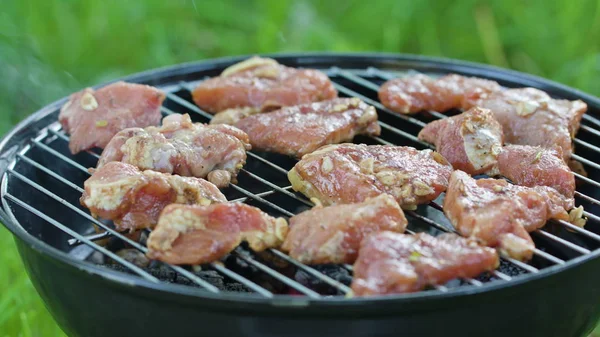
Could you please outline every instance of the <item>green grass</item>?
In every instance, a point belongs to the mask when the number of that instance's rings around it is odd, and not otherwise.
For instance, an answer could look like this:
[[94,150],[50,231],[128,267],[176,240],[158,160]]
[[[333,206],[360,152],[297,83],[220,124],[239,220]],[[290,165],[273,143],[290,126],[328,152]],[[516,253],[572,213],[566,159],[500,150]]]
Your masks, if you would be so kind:
[[[493,1],[463,0],[459,2],[421,0],[417,1],[384,0],[374,1],[302,1],[280,0],[256,1],[167,1],[161,0],[139,1],[9,0],[3,2],[0,11],[0,134],[4,133],[20,120],[43,105],[83,87],[142,70],[194,60],[228,55],[284,51],[372,51],[403,52],[456,58],[492,64],[543,76],[578,88],[595,95],[600,94],[600,1],[503,0]],[[9,234],[0,228],[0,266],[0,336],[56,336],[60,334],[25,275]]]

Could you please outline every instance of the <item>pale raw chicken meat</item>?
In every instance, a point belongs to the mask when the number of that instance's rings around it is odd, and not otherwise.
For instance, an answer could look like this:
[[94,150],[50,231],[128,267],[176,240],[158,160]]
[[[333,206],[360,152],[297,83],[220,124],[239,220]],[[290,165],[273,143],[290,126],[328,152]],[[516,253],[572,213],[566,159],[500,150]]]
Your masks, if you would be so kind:
[[330,99],[337,97],[337,91],[328,77],[322,72],[312,69],[297,69],[284,66],[269,58],[253,57],[225,69],[219,77],[209,79],[199,84],[192,92],[194,102],[201,108],[213,114],[228,109],[251,107],[256,112],[270,111],[278,108]]
[[446,190],[452,167],[439,153],[429,150],[420,151],[411,147],[380,145],[350,144],[342,144],[325,146],[310,154],[304,156],[287,174],[294,190],[302,193],[311,198],[315,198],[325,205],[361,202],[384,193],[393,195],[403,209],[415,209],[417,205],[429,202]]
[[127,83],[121,81],[108,85],[97,90],[87,88],[71,95],[69,100],[61,109],[59,116],[59,121],[66,133],[70,134],[69,150],[73,154],[96,147],[104,148],[115,134],[124,129],[134,127],[145,127],[159,124],[161,117],[160,108],[165,98],[165,94],[157,88],[146,85]]
[[189,115],[173,114],[164,118],[162,127],[155,127],[127,129],[118,133],[105,148],[98,163],[98,168],[112,161],[119,161],[134,165],[143,170],[154,170],[160,172],[203,178],[207,179],[220,187],[225,187],[231,182],[235,183],[237,174],[246,162],[246,150],[250,149],[248,136],[242,131],[232,126],[226,125],[209,125],[198,123],[192,123]]
[[379,136],[381,129],[377,121],[377,114],[375,108],[366,104],[357,98],[339,98],[331,100],[288,107],[272,112],[254,115],[241,120],[234,125],[248,134],[253,149],[279,153],[291,156],[299,157],[312,152],[325,145],[351,141],[356,135]]
[[566,198],[554,189],[546,186],[528,187],[513,185],[502,179],[482,179],[476,180],[464,172],[456,170],[452,173],[443,206],[444,212],[455,228],[463,236],[471,238],[484,245],[496,248],[504,255],[523,261],[531,259],[535,247],[529,233],[544,226],[547,220],[552,219],[569,220],[568,210],[573,209],[573,198]]
[[436,146],[436,150],[450,162],[455,169],[461,170],[473,175],[484,173],[496,165],[497,157],[502,150],[503,138],[502,126],[494,119],[493,113],[489,109],[472,108],[459,115],[448,118],[437,120],[426,125],[418,135],[418,138]]
[[369,235],[384,230],[403,233],[408,223],[403,212],[393,197],[387,194],[382,194],[378,196],[359,203],[323,207],[319,206],[292,217],[289,221],[290,231],[281,249],[300,262],[307,264],[347,263],[354,263],[358,253],[360,242]]
[[495,270],[499,264],[499,257],[495,250],[480,246],[474,241],[448,233],[434,237],[425,233],[409,235],[385,231],[370,236],[363,240],[357,261],[354,265],[354,275],[351,287],[355,296],[368,296],[415,292],[432,285],[442,285],[453,279],[475,277],[485,272]]
[[529,187],[538,186],[547,186],[552,187],[567,198],[574,198],[575,188],[575,176],[567,164],[563,161],[562,151],[560,147],[556,147],[553,149],[544,148],[537,146],[515,145],[507,145],[502,150],[498,157],[498,162],[495,170],[489,175],[499,174],[509,179],[515,184]]
[[194,205],[171,205],[165,208],[161,214],[157,225],[148,238],[147,245],[149,250],[147,254],[149,258],[173,264],[203,264],[215,261],[232,251],[243,241],[247,241],[251,249],[258,252],[281,245],[287,234],[288,228],[286,219],[272,217],[255,207],[240,203],[226,203],[206,206]]
[[572,153],[572,140],[575,136],[579,128],[581,119],[587,109],[587,105],[579,100],[574,101],[553,99],[543,91],[532,88],[523,88],[519,89],[510,89],[497,92],[484,99],[472,103],[476,106],[489,109],[493,112],[496,119],[502,126],[506,143],[523,145],[540,146],[547,148],[553,148],[558,145],[562,150],[563,160],[568,161]]
[[428,110],[443,112],[455,108],[467,109],[473,106],[472,102],[486,98],[489,94],[501,90],[500,85],[496,82],[479,78],[450,74],[437,79],[421,74],[389,80],[381,86],[378,93],[381,103],[393,111],[404,114],[413,113]]
[[84,182],[84,193],[80,200],[81,204],[89,209],[94,217],[99,217],[113,221],[117,230],[133,230],[154,227],[163,208],[170,204],[198,204],[205,205],[226,202],[226,198],[215,185],[203,179],[191,177],[185,177],[152,171],[142,171],[134,166],[120,162],[111,162],[94,171],[91,177]]

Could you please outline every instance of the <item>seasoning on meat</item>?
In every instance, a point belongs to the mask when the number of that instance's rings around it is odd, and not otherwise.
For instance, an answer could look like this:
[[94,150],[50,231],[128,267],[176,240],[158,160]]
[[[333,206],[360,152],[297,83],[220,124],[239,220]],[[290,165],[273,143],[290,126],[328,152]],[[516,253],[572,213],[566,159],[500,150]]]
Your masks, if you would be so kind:
[[274,218],[255,207],[240,203],[225,203],[206,206],[194,205],[171,205],[165,208],[161,214],[158,224],[149,236],[147,244],[149,250],[147,254],[149,258],[173,264],[203,264],[215,261],[232,251],[243,241],[247,241],[250,247],[255,251],[260,251],[270,248],[278,247],[284,240],[288,230],[287,223],[283,218]]
[[153,227],[157,222],[160,213],[168,204],[196,204],[207,205],[213,203],[226,202],[226,198],[215,185],[205,180],[191,177],[184,177],[151,171],[142,171],[131,165],[119,162],[110,162],[99,169],[95,170],[92,176],[84,182],[84,193],[80,200],[81,204],[90,209],[93,216],[113,220],[117,230],[133,230]]
[[575,136],[579,128],[581,119],[588,106],[580,100],[573,101],[554,99],[544,92],[533,88],[522,88],[520,89],[511,89],[495,92],[485,99],[482,99],[472,104],[492,110],[496,119],[503,127],[505,142],[509,144],[515,144],[537,146],[541,146],[545,148],[553,148],[557,145],[561,147],[564,160],[568,161],[572,153],[572,140]]
[[159,124],[161,117],[160,108],[165,98],[165,94],[159,89],[146,85],[127,83],[121,81],[106,86],[97,90],[87,88],[71,95],[69,100],[61,109],[59,116],[59,121],[64,129],[70,136],[69,148],[72,154],[95,147],[104,148],[115,134],[124,129],[134,127],[145,127]]
[[377,114],[375,108],[366,104],[357,98],[337,98],[337,99],[288,107],[272,112],[254,115],[241,120],[234,125],[248,134],[253,149],[274,152],[299,157],[312,152],[325,145],[351,141],[355,135],[363,135],[376,136],[380,134],[381,130],[377,120]]
[[194,102],[201,108],[213,114],[227,109],[249,107],[261,112],[273,110],[278,108],[330,99],[337,97],[337,92],[329,78],[322,72],[312,69],[297,69],[284,66],[269,58],[253,57],[230,67],[224,70],[221,76],[209,79],[201,83],[194,89],[192,94]]
[[498,248],[501,254],[520,260],[529,260],[535,247],[533,241],[528,233],[544,226],[548,219],[570,220],[567,211],[574,207],[574,199],[565,197],[552,188],[545,186],[528,187],[513,185],[502,179],[474,179],[464,172],[455,170],[451,175],[449,184],[444,201],[444,212],[458,232],[463,236],[472,238],[483,245]]
[[210,124],[222,124],[235,125],[239,121],[247,117],[262,112],[258,109],[253,107],[243,107],[241,108],[232,108],[219,112],[214,115],[210,121]]
[[575,191],[575,176],[563,159],[561,147],[556,147],[552,149],[548,149],[537,146],[515,145],[507,145],[502,150],[498,157],[498,162],[496,167],[489,175],[499,174],[509,179],[515,184],[529,187],[538,186],[548,186],[553,188],[559,192],[567,198],[573,198]]
[[357,256],[360,243],[369,234],[385,230],[402,233],[406,229],[407,221],[403,212],[393,197],[387,194],[383,194],[359,203],[322,207],[318,206],[295,216],[290,219],[290,231],[285,241],[281,247],[283,251],[289,252],[290,256],[302,263],[308,264],[353,263]]
[[502,128],[489,109],[472,108],[459,115],[448,118],[437,120],[426,125],[418,135],[420,139],[435,145],[438,152],[451,163],[453,167],[473,175],[484,173],[495,165],[503,143],[503,135]]
[[384,193],[393,195],[403,209],[415,209],[417,205],[431,201],[446,189],[452,169],[451,165],[438,153],[430,150],[419,151],[411,147],[381,145],[349,144],[325,146],[310,154],[304,156],[287,174],[294,190],[301,192],[310,198],[315,198],[325,205],[361,202]]
[[163,119],[163,125],[159,127],[149,127],[145,129],[136,128],[123,130],[114,137],[104,150],[98,164],[99,168],[109,162],[120,161],[137,166],[143,170],[147,169],[167,173],[205,178],[221,187],[227,186],[230,181],[235,183],[237,174],[246,162],[246,150],[250,148],[248,136],[242,131],[232,126],[226,125],[209,125],[198,123],[192,123],[189,115],[173,114]]
[[474,77],[466,77],[454,74],[447,75],[438,79],[432,78],[426,75],[419,74],[411,76],[389,80],[382,85],[379,90],[379,98],[383,105],[396,112],[404,114],[413,113],[426,110],[431,110],[443,112],[455,108],[467,109],[473,106],[472,102],[485,98],[492,93],[501,90],[500,86],[497,82]]
[[499,258],[495,250],[485,247],[478,246],[475,241],[467,239],[448,233],[434,237],[424,233],[412,235],[401,234],[385,231],[370,236],[363,240],[360,249],[358,258],[354,266],[354,276],[351,287],[355,296],[368,296],[401,293],[417,292],[430,285],[441,285],[453,279],[475,277],[486,271],[491,271],[497,268],[499,264]]

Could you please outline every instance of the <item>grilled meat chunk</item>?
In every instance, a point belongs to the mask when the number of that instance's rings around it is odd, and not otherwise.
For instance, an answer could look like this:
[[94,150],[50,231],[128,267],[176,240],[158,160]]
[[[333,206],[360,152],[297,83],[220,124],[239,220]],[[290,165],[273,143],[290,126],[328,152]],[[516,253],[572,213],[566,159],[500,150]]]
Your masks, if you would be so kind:
[[354,276],[351,286],[355,296],[368,296],[401,293],[416,292],[429,285],[440,285],[456,278],[474,277],[484,272],[496,269],[499,264],[499,258],[496,252],[490,248],[478,246],[476,242],[449,233],[434,237],[424,233],[412,235],[401,234],[385,231],[370,236],[363,240],[360,249],[358,258],[354,266]]
[[248,134],[253,149],[274,152],[299,157],[312,152],[325,145],[351,141],[355,135],[361,134],[375,136],[380,134],[381,130],[377,120],[377,114],[374,107],[368,105],[357,98],[339,98],[331,100],[289,107],[285,107],[277,111],[250,116],[238,122],[234,125]]
[[134,166],[120,162],[110,162],[95,171],[91,177],[85,181],[83,195],[80,200],[81,204],[90,209],[93,216],[113,220],[117,230],[133,230],[153,227],[157,222],[160,213],[168,204],[196,204],[207,205],[213,203],[226,202],[226,198],[215,185],[205,180],[191,177],[184,177],[151,171],[141,171]]
[[282,218],[274,218],[255,207],[240,203],[226,203],[206,206],[194,205],[168,205],[161,214],[158,224],[149,236],[147,244],[149,250],[147,254],[149,258],[173,264],[203,264],[215,261],[232,251],[243,241],[247,241],[253,250],[260,251],[270,248],[279,246],[285,238],[288,229],[286,221]]
[[501,254],[521,260],[529,260],[533,254],[534,244],[528,232],[533,231],[544,226],[547,220],[551,218],[565,220],[569,220],[569,216],[566,211],[573,208],[573,199],[565,197],[552,188],[546,186],[526,187],[509,184],[505,179],[474,179],[464,172],[460,171],[453,171],[444,201],[444,212],[458,232],[463,236],[472,238],[483,245],[498,248]]
[[447,159],[455,169],[462,170],[473,175],[484,173],[495,165],[503,143],[503,135],[502,128],[496,120],[490,110],[478,108],[473,108],[459,115],[429,123],[419,133],[418,138],[435,145],[437,151]]
[[220,187],[226,187],[230,182],[235,182],[236,175],[246,162],[246,150],[250,148],[248,136],[242,131],[232,126],[226,125],[208,125],[197,123],[192,123],[189,115],[174,114],[164,118],[162,127],[135,128],[123,130],[114,137],[104,150],[98,164],[99,168],[110,162],[119,161],[134,165],[143,170],[148,169],[166,173],[206,178]]
[[497,121],[502,125],[506,143],[513,144],[540,146],[547,148],[553,148],[557,145],[561,147],[564,160],[568,161],[572,153],[572,144],[571,140],[576,134],[579,128],[581,119],[588,106],[580,100],[573,101],[553,99],[544,92],[533,88],[522,88],[520,89],[511,89],[495,92],[488,97],[472,103],[472,104],[492,110]]
[[404,114],[413,113],[425,110],[446,111],[455,108],[467,109],[473,106],[473,102],[483,99],[492,93],[501,90],[500,85],[496,82],[479,78],[472,77],[468,77],[452,74],[436,79],[430,77],[426,75],[419,74],[402,78],[393,79],[386,82],[381,86],[378,93],[379,98],[383,105],[396,112]]
[[394,196],[403,209],[414,209],[417,205],[431,201],[446,189],[453,168],[439,153],[428,150],[419,151],[411,147],[356,144],[327,145],[314,152],[303,157],[288,174],[293,189],[302,193],[311,198],[315,198],[325,205],[361,202],[386,192]]
[[318,206],[295,216],[290,219],[290,231],[281,248],[297,260],[306,264],[353,263],[357,256],[360,243],[362,239],[372,233],[384,230],[403,233],[408,223],[403,212],[393,197],[387,194],[382,194],[378,196],[359,203],[322,207]]
[[95,147],[104,148],[115,134],[124,129],[134,127],[144,127],[159,124],[161,117],[160,108],[165,98],[165,93],[151,86],[121,82],[117,82],[96,90],[88,88],[71,95],[69,100],[61,109],[59,116],[59,121],[65,131],[71,135],[69,145],[70,152],[74,154]]
[[337,92],[329,78],[322,72],[311,69],[295,69],[278,64],[274,59],[254,57],[229,67],[224,70],[221,76],[206,80],[193,90],[192,94],[194,102],[203,109],[213,114],[227,109],[247,107],[254,108],[258,112],[269,111],[278,108],[330,99],[337,97]]
[[575,191],[575,176],[563,159],[561,148],[548,149],[537,146],[515,145],[507,145],[502,150],[498,157],[497,167],[489,175],[499,174],[509,179],[516,184],[529,187],[538,186],[548,186],[553,188],[562,194],[567,198],[573,198]]

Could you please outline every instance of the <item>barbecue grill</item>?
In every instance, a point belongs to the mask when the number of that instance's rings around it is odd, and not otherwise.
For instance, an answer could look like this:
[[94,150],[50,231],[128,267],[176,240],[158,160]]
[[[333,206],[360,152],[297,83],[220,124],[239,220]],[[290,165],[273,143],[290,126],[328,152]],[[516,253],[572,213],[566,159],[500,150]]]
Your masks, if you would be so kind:
[[[88,151],[72,156],[68,150],[68,137],[57,122],[58,113],[66,98],[48,105],[19,124],[0,143],[2,222],[12,232],[30,278],[53,316],[69,336],[188,336],[207,335],[230,336],[437,336],[584,336],[591,330],[600,316],[600,165],[595,162],[600,150],[596,145],[600,137],[600,99],[540,78],[516,72],[471,63],[415,56],[376,54],[266,54],[289,66],[321,69],[329,75],[341,95],[358,97],[377,108],[382,131],[380,138],[356,137],[355,143],[408,145],[421,149],[429,147],[415,136],[427,122],[458,112],[442,115],[436,112],[407,116],[392,113],[377,101],[377,88],[387,79],[418,72],[436,76],[450,72],[492,79],[507,87],[535,86],[558,98],[581,99],[590,106],[575,142],[576,153],[572,158],[585,166],[588,175],[577,174],[576,205],[583,205],[588,222],[584,229],[563,221],[552,221],[532,234],[537,248],[530,264],[503,258],[499,270],[474,279],[461,279],[417,293],[368,298],[349,297],[352,267],[348,265],[306,266],[275,249],[258,254],[241,245],[222,261],[203,266],[183,267],[154,262],[142,267],[119,252],[125,246],[145,253],[146,247],[127,234],[116,232],[110,223],[95,219],[79,204],[83,183],[89,176],[87,168],[95,166],[100,152]],[[310,201],[291,190],[286,173],[297,161],[281,155],[251,151],[238,183],[223,191],[229,201],[249,203],[274,216],[290,216],[311,207]],[[185,64],[141,73],[122,80],[158,86],[167,93],[162,114],[188,113],[194,121],[207,122],[212,117],[192,103],[190,91],[205,78],[218,75],[224,68],[248,56]],[[407,213],[409,233],[425,231],[433,235],[454,230],[440,209],[443,202],[439,199]]]

